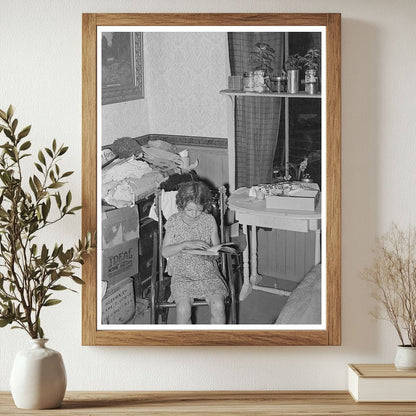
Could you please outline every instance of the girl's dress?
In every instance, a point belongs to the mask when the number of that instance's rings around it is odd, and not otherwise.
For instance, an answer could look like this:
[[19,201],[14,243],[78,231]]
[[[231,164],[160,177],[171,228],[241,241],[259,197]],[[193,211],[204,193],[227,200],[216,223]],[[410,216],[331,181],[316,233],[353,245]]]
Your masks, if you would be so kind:
[[[183,250],[179,253],[167,259],[167,273],[172,276],[171,283],[171,296],[173,300],[183,297],[200,298],[205,298],[215,295],[228,296],[228,289],[219,271],[215,256],[188,254]],[[179,212],[171,216],[166,223],[166,229],[165,238],[168,244],[175,244],[183,241],[196,240],[201,240],[211,244],[211,238],[213,230],[217,225],[212,215],[203,212],[191,226],[185,223]]]

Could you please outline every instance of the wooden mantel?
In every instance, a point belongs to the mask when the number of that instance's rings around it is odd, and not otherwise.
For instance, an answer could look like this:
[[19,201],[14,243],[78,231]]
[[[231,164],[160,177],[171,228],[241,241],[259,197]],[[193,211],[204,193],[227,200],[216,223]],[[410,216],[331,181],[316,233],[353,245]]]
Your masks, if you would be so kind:
[[7,392],[0,392],[0,415],[45,415],[50,416],[69,415],[73,416],[88,415],[107,415],[116,416],[139,415],[167,415],[172,416],[195,415],[271,415],[275,416],[312,415],[316,416],[333,415],[352,415],[385,416],[416,415],[416,403],[356,403],[347,392],[327,391],[315,391],[277,392],[271,391],[205,392],[134,392],[130,392],[67,392],[61,408],[43,411],[17,409],[14,405],[11,395]]

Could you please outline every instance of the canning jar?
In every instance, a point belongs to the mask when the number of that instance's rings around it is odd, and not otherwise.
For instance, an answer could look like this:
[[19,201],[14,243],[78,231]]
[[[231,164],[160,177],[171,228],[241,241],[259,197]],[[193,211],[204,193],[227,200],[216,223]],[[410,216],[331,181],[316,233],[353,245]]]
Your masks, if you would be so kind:
[[244,91],[254,91],[254,73],[250,71],[251,72],[245,72],[243,78],[243,87]]

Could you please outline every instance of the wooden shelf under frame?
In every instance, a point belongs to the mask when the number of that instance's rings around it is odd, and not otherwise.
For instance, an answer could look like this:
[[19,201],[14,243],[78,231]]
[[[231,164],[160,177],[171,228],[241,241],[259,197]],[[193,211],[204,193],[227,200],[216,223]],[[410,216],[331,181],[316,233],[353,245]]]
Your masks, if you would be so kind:
[[166,415],[173,416],[196,415],[272,415],[276,416],[301,415],[306,416],[310,415],[367,416],[415,415],[415,403],[355,403],[351,396],[345,391],[197,391],[173,391],[165,392],[135,391],[102,392],[95,391],[91,392],[67,392],[63,401],[61,408],[45,410],[25,410],[15,408],[10,392],[0,392],[0,415],[39,415],[56,416],[65,415],[78,416],[111,415],[123,416],[132,415]]

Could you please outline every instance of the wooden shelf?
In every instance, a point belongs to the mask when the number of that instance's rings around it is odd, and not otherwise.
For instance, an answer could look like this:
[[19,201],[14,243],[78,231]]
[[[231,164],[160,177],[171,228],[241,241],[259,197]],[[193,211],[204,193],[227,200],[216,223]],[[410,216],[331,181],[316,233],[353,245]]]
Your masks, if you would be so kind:
[[259,93],[257,92],[252,92],[238,91],[226,89],[220,91],[220,94],[232,96],[247,96],[262,97],[289,98],[307,98],[312,99],[321,98],[321,94],[309,94],[302,91],[295,94],[288,93],[266,92]]
[[188,392],[184,391],[166,392],[130,392],[67,392],[61,408],[43,411],[17,409],[14,405],[11,395],[7,392],[0,392],[0,415],[45,415],[50,416],[69,415],[73,416],[88,415],[115,415],[119,416],[136,415],[167,415],[172,416],[195,415],[283,415],[287,416],[294,415],[335,415],[389,416],[415,415],[415,403],[356,403],[348,393],[336,391],[298,391],[294,392],[284,391],[244,391],[238,392],[210,391]]

